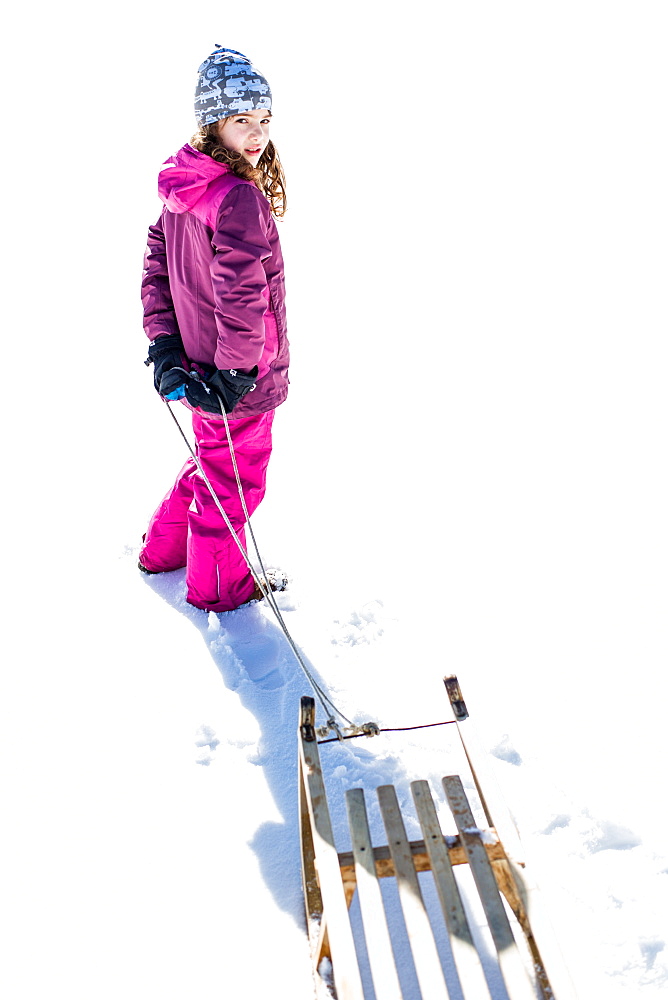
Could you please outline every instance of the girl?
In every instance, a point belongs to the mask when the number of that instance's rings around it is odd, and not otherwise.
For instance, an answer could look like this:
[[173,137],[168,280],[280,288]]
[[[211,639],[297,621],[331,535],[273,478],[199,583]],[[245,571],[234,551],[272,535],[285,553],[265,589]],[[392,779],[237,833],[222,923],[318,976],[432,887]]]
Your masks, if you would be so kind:
[[[147,363],[154,363],[154,386],[164,399],[183,399],[192,410],[196,453],[244,548],[244,519],[222,412],[229,414],[229,427],[249,515],[264,496],[274,410],[286,397],[288,388],[288,345],[286,336],[283,261],[274,217],[285,212],[285,180],[277,153],[269,137],[272,100],[268,83],[243,54],[218,46],[200,67],[194,101],[199,130],[190,142],[165,162],[159,176],[159,193],[164,205],[160,219],[149,231],[142,286],[145,331],[151,343]],[[258,596],[252,575],[191,457],[151,519],[139,557],[139,568],[150,574],[186,567],[187,602],[200,609],[217,612],[232,610]]]

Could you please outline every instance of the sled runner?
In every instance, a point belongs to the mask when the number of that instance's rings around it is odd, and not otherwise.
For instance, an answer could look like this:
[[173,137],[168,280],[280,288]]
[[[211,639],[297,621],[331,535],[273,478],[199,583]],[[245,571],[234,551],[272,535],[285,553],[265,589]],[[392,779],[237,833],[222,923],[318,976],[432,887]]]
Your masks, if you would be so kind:
[[[465,727],[468,715],[456,677],[446,677],[445,684],[470,770],[466,780],[474,783],[489,828],[477,827],[460,775],[443,777],[443,789],[459,835],[444,838],[429,784],[425,781],[413,781],[410,788],[423,839],[409,842],[394,786],[382,785],[376,791],[387,843],[372,846],[364,789],[354,787],[345,793],[352,852],[337,852],[319,755],[314,700],[302,697],[299,731],[299,793],[303,887],[313,970],[319,995],[346,1000],[369,1000],[371,978],[376,1000],[402,1000],[399,952],[407,939],[422,1000],[448,1000],[452,969],[444,974],[436,942],[447,937],[464,1000],[490,1000],[490,991],[483,969],[484,945],[479,932],[472,933],[453,868],[468,864],[496,954],[499,971],[510,1000],[575,1000],[574,993],[522,860],[521,845],[513,823],[502,801],[491,802],[495,784],[488,780],[483,790],[484,757],[476,751],[472,733]],[[396,940],[396,920],[387,922],[380,885],[383,878],[394,878],[407,935],[402,946]],[[438,902],[438,921],[428,914],[421,886],[431,876]],[[356,892],[359,899],[360,920],[351,921],[348,912]],[[496,826],[489,810],[493,804]]]

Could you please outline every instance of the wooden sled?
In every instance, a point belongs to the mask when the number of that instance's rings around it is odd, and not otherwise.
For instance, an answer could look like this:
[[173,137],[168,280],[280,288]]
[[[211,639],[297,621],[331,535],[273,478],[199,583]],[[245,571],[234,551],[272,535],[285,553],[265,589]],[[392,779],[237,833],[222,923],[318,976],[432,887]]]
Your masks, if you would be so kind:
[[[379,879],[394,877],[422,1000],[448,1000],[450,995],[435,940],[447,933],[464,1000],[491,1000],[480,954],[463,905],[452,866],[468,863],[498,960],[498,971],[510,1000],[575,1000],[575,994],[526,871],[517,832],[502,800],[491,802],[495,784],[489,777],[483,782],[484,756],[475,749],[473,733],[465,726],[468,715],[456,677],[445,677],[445,684],[470,770],[489,827],[478,830],[460,776],[444,777],[443,788],[459,834],[456,838],[443,836],[428,782],[412,781],[411,789],[423,840],[408,841],[394,786],[387,784],[376,789],[387,840],[386,845],[372,846],[363,788],[346,791],[346,803],[353,851],[340,854],[335,846],[315,727],[315,703],[311,697],[302,697],[299,730],[299,797],[304,898],[313,969],[319,997],[334,996],[341,1000],[368,1000],[372,995],[368,982],[372,978],[376,1000],[403,1000],[390,929],[386,920]],[[364,986],[349,908],[357,890],[368,962]],[[420,886],[418,872],[431,872],[440,908],[441,928],[432,927]],[[320,974],[325,972],[330,984],[326,988]]]

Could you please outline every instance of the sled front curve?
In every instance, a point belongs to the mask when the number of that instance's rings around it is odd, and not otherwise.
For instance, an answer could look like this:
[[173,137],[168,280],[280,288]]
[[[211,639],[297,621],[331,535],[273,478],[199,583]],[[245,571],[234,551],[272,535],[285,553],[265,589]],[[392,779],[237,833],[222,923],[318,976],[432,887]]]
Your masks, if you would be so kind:
[[364,997],[348,910],[333,833],[320,762],[315,729],[315,701],[308,696],[301,700],[299,770],[299,799],[303,880],[307,927],[314,970],[318,976],[322,960],[328,957],[336,968],[336,985],[339,1000],[364,1000]]

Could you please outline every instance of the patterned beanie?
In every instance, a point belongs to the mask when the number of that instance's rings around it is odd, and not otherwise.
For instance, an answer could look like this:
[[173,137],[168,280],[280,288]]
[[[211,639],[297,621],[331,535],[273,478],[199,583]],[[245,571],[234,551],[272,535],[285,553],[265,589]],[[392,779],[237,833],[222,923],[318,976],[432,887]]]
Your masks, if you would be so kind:
[[214,51],[199,67],[197,85],[195,95],[195,115],[200,126],[209,124],[232,115],[254,110],[271,110],[272,102],[270,88],[267,81],[251,64],[249,59],[242,53],[217,45]]

